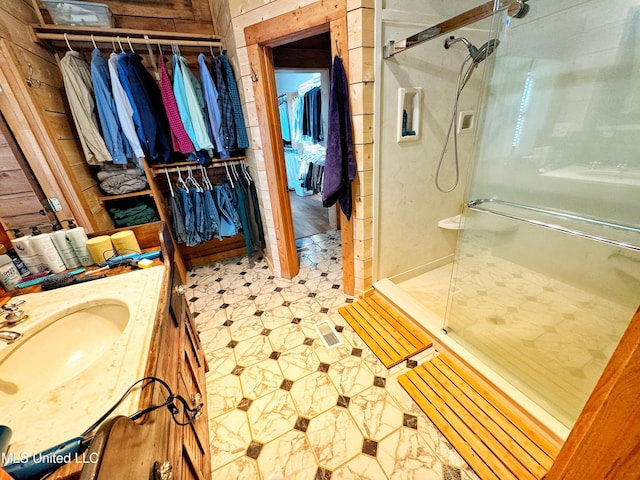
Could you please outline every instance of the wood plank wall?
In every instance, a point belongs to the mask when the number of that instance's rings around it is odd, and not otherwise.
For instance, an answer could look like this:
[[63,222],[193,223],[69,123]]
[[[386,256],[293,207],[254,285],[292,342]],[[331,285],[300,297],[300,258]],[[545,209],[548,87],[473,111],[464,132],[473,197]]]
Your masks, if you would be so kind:
[[[53,54],[44,46],[35,42],[31,34],[30,25],[39,22],[30,0],[17,0],[0,4],[0,36],[9,43],[25,79],[29,77],[29,63],[33,70],[33,78],[40,81],[38,88],[29,88],[28,90],[34,102],[40,109],[38,113],[51,132],[56,132],[54,141],[57,145],[64,168],[73,178],[74,187],[81,192],[91,213],[94,224],[86,227],[97,230],[113,228],[111,219],[98,202],[99,191],[89,167],[84,160],[63,91],[62,77]],[[28,162],[38,162],[40,159],[28,158]]]
[[374,0],[347,0],[347,19],[348,29],[350,98],[354,135],[354,148],[357,166],[357,174],[353,184],[354,222],[354,232],[353,236],[355,291],[356,295],[361,297],[373,293],[373,219],[374,187],[373,164],[374,137],[373,133],[374,119],[374,51],[375,47],[374,24]]
[[[99,2],[108,5],[114,21],[113,27],[132,29],[190,33],[215,34],[215,28],[213,24],[211,11],[208,0],[138,0],[134,2],[127,0],[103,0]],[[47,23],[53,23],[47,9],[41,8],[42,13]]]

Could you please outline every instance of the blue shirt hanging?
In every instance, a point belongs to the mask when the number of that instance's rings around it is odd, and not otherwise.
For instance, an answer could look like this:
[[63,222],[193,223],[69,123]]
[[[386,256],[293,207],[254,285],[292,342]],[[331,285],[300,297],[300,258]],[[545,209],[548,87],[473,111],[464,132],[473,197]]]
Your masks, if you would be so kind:
[[229,153],[226,149],[222,140],[222,135],[221,126],[222,128],[221,116],[218,103],[218,92],[212,79],[206,62],[206,58],[204,54],[199,54],[198,59],[200,70],[200,74],[204,98],[206,103],[208,116],[216,148],[220,158],[229,158]]
[[113,163],[118,164],[126,164],[129,159],[133,159],[134,155],[128,141],[124,136],[121,128],[115,103],[112,92],[109,69],[107,61],[101,55],[100,50],[96,48],[92,52],[91,67],[91,76],[102,134],[107,148],[112,155]]
[[218,57],[225,72],[226,82],[232,106],[235,123],[236,138],[237,142],[237,147],[241,149],[248,148],[249,144],[246,126],[244,118],[240,99],[234,74],[230,63],[224,54],[223,54]]
[[143,79],[145,74],[150,75],[141,62],[142,58],[138,54],[124,53],[118,56],[117,66],[120,80],[134,111],[133,119],[141,146],[148,159],[156,161],[169,162],[170,158],[170,152],[167,133],[158,122],[158,114],[148,93],[149,83]]
[[229,94],[223,75],[220,63],[214,56],[211,61],[212,75],[215,79],[218,90],[218,103],[221,114],[222,124],[222,139],[225,149],[230,152],[236,149],[235,126],[233,108]]

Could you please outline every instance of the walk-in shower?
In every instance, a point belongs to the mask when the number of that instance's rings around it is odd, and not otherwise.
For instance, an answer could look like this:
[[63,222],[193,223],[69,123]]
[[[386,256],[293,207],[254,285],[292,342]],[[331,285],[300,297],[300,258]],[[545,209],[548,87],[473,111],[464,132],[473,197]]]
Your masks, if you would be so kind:
[[[491,13],[498,1],[475,7],[473,15],[462,15],[470,1],[449,2],[445,8],[425,6],[419,18],[442,20],[419,34],[411,35],[411,19],[402,24],[399,11],[406,2],[387,0],[380,14],[379,42],[387,44],[376,81],[381,112],[377,134],[375,245],[374,287],[416,319],[434,338],[497,383],[521,404],[560,435],[572,426],[640,303],[640,222],[636,211],[640,201],[640,104],[637,54],[640,50],[640,8],[635,0],[625,0],[608,9],[596,0],[582,1],[578,12],[574,3],[537,0],[522,20],[510,12]],[[451,122],[451,92],[456,92],[459,110],[476,112],[475,130],[459,136],[460,179],[468,178],[465,186],[445,195],[435,187],[434,176]],[[423,88],[423,137],[418,144],[398,144],[385,123],[397,118],[397,88]],[[462,204],[464,219],[461,231],[438,228],[438,221],[460,212]],[[491,66],[484,76],[464,74],[475,56],[481,62],[490,56]],[[460,16],[475,20],[447,32],[442,28]],[[448,47],[465,45],[469,54],[463,69],[461,48],[443,49],[443,41]],[[442,184],[449,187],[455,179],[450,174]],[[406,12],[407,19],[418,18],[418,12]],[[476,13],[489,9],[489,18]]]

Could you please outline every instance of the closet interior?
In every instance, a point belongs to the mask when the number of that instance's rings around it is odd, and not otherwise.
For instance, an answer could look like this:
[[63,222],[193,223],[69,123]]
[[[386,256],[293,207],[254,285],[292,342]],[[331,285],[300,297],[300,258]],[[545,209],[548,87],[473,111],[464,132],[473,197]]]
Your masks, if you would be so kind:
[[[126,227],[158,220],[167,221],[177,248],[177,266],[184,280],[188,268],[218,259],[261,250],[265,245],[255,185],[244,161],[244,149],[248,147],[248,139],[234,74],[219,38],[198,34],[105,28],[41,25],[33,28],[37,37],[50,43],[56,51],[83,152],[104,193],[99,199],[111,216],[116,227]],[[87,99],[94,102],[96,113],[92,119],[83,102]]]
[[322,195],[325,161],[329,90],[330,43],[327,34],[323,34],[288,44],[274,49],[275,76],[278,99],[278,105],[289,196],[296,239],[331,230],[337,228],[337,216],[334,208],[323,208],[322,203]]

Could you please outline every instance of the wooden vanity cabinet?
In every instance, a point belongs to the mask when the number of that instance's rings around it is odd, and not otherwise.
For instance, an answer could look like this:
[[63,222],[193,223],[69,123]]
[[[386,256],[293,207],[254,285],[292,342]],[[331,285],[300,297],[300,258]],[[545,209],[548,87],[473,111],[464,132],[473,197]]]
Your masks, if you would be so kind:
[[177,269],[174,269],[174,286],[172,292],[171,309],[174,316],[174,322],[180,330],[180,347],[179,351],[181,358],[178,365],[177,382],[177,392],[190,403],[192,408],[202,403],[203,407],[197,420],[192,424],[181,427],[181,446],[179,472],[180,476],[174,477],[184,480],[210,480],[210,460],[206,385],[205,373],[208,369],[203,351],[185,295],[185,288],[181,284]]
[[[139,238],[147,238],[150,225],[154,226],[156,242],[162,249],[165,272],[155,325],[150,347],[145,376],[158,376],[169,384],[173,393],[179,394],[192,406],[203,403],[203,407],[199,416],[193,424],[181,426],[174,422],[171,414],[166,407],[155,410],[135,422],[126,417],[118,417],[104,423],[84,457],[98,459],[97,463],[80,464],[81,471],[72,464],[67,465],[51,476],[55,480],[93,480],[138,479],[209,480],[211,476],[205,373],[207,365],[186,297],[186,289],[180,280],[180,273],[173,263],[171,238],[164,222],[142,226],[146,233],[133,228],[142,249],[150,248],[154,245],[143,245]],[[143,390],[138,408],[142,409],[162,403],[166,397],[165,390],[158,384]],[[153,476],[155,462],[170,462],[172,471],[171,477]],[[182,424],[186,421],[182,407],[177,417]]]

